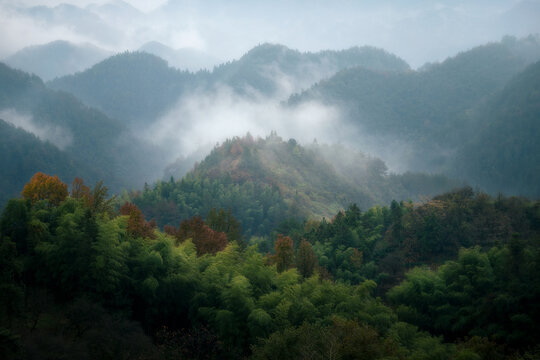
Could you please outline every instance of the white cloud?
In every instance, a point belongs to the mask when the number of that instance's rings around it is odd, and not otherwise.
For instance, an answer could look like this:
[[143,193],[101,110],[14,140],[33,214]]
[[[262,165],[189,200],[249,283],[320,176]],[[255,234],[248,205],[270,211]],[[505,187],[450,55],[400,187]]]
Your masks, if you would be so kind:
[[22,114],[13,109],[5,109],[0,111],[0,118],[12,124],[17,127],[24,129],[24,130],[32,133],[44,141],[48,141],[57,147],[62,150],[72,144],[73,136],[69,130],[58,126],[47,124],[39,124],[34,121],[31,115]]
[[302,142],[311,142],[315,138],[324,140],[337,139],[345,132],[340,121],[340,109],[315,102],[309,102],[295,108],[282,106],[274,99],[264,98],[260,96],[249,98],[241,96],[226,87],[221,87],[213,91],[202,94],[198,93],[182,98],[178,104],[164,116],[156,121],[145,133],[148,140],[169,150],[171,161],[182,155],[187,155],[202,148],[206,148],[231,137],[244,135],[248,132],[255,136],[265,137],[273,130],[277,131],[279,135],[285,138],[294,138]]

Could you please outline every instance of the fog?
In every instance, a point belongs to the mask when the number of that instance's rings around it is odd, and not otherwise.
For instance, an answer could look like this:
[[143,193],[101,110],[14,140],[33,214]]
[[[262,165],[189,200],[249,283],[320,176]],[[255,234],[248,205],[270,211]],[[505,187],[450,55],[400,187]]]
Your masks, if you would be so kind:
[[453,1],[358,1],[348,0],[333,2],[319,0],[251,2],[245,1],[200,1],[186,0],[168,1],[116,0],[112,1],[0,0],[0,58],[4,58],[25,47],[61,39],[77,42],[89,42],[110,51],[136,50],[148,41],[158,41],[174,49],[189,48],[204,52],[213,59],[229,60],[239,57],[255,45],[265,42],[279,43],[303,51],[317,51],[323,49],[341,49],[359,45],[371,45],[383,48],[403,58],[415,68],[427,62],[440,61],[456,53],[487,42],[499,40],[504,35],[522,36],[540,32],[540,2],[535,0]]
[[346,136],[347,132],[341,121],[341,114],[338,108],[331,106],[326,106],[317,102],[308,102],[294,108],[287,107],[280,104],[277,97],[264,97],[256,93],[252,93],[248,96],[240,95],[227,86],[220,86],[209,92],[198,92],[181,98],[177,104],[164,116],[153,123],[151,127],[143,132],[141,136],[153,143],[162,147],[169,155],[171,161],[181,156],[189,156],[194,153],[199,152],[205,153],[214,145],[226,139],[236,136],[242,136],[249,132],[254,136],[266,137],[271,131],[275,131],[284,138],[294,138],[304,143],[312,142],[316,139],[327,141],[336,141]]
[[72,144],[73,137],[70,131],[61,127],[47,124],[40,124],[34,121],[32,115],[22,114],[13,109],[4,109],[0,111],[0,118],[9,123],[24,130],[33,134],[42,140],[47,141],[59,148],[61,150]]

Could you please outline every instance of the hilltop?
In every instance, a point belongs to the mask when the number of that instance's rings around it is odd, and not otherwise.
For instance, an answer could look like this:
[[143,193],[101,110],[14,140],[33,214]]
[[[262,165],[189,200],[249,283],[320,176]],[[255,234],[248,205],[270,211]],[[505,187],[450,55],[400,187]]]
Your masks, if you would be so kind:
[[459,183],[438,175],[415,174],[409,173],[401,175],[388,174],[385,164],[381,160],[340,147],[314,144],[304,147],[293,139],[286,141],[273,132],[269,137],[253,139],[249,134],[242,138],[233,138],[214,148],[210,154],[179,181],[170,180],[156,183],[153,188],[147,187],[141,192],[132,193],[129,198],[142,209],[147,218],[157,220],[158,225],[175,224],[181,220],[196,215],[206,216],[212,208],[231,209],[234,216],[240,221],[246,235],[264,235],[288,218],[330,218],[338,211],[354,203],[365,209],[376,204],[388,204],[392,199],[405,200],[415,200],[457,187]]

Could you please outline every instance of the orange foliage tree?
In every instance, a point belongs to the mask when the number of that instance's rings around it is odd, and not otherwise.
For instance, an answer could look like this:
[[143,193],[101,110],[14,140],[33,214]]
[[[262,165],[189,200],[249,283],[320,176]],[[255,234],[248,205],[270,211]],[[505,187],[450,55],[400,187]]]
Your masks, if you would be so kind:
[[64,200],[65,200],[68,195],[68,188],[66,184],[61,181],[57,176],[50,176],[38,171],[24,187],[21,194],[23,198],[29,200],[33,203],[42,200],[47,200],[51,205],[56,206]]
[[129,217],[127,227],[127,233],[135,237],[155,238],[154,230],[156,226],[154,222],[146,222],[142,213],[140,209],[134,204],[127,202],[120,208],[121,215],[128,215]]

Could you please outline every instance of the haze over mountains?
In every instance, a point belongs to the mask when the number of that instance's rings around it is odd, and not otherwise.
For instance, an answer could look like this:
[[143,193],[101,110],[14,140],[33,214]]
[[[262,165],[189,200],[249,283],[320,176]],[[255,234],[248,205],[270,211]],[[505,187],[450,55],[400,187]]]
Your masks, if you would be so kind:
[[[317,141],[330,144],[338,142],[347,146],[343,151],[360,151],[382,159],[391,172],[420,171],[443,174],[459,181],[465,181],[495,193],[499,191],[521,195],[538,196],[537,178],[539,174],[528,153],[535,153],[534,142],[526,139],[534,134],[536,61],[540,58],[540,41],[535,35],[520,39],[506,37],[502,41],[481,46],[416,71],[400,58],[381,49],[369,47],[355,47],[347,50],[304,53],[276,44],[259,45],[237,60],[217,66],[211,71],[187,72],[170,67],[165,60],[145,52],[128,52],[112,56],[79,73],[58,78],[43,84],[39,79],[3,66],[2,119],[31,132],[69,154],[67,158],[78,158],[86,164],[81,171],[92,182],[100,173],[113,189],[136,187],[164,176],[181,177],[192,168],[194,162],[202,160],[215,144],[249,132],[255,136],[265,137],[272,131],[305,144]],[[502,145],[509,142],[490,143],[489,154],[497,154],[488,167],[479,156],[488,137],[498,137],[511,132],[511,151]],[[512,112],[510,102],[499,100],[516,96],[511,94],[532,94],[520,97],[522,112]],[[529,169],[513,183],[507,177],[521,167]],[[501,127],[505,116],[518,125],[510,132]],[[480,129],[490,129],[489,135]]]
[[259,43],[266,42],[280,43],[292,48],[314,52],[327,49],[343,49],[362,44],[381,47],[403,58],[415,68],[422,66],[425,62],[440,61],[459,52],[490,41],[495,41],[508,34],[520,37],[540,31],[538,23],[540,8],[538,1],[531,0],[517,1],[506,0],[486,1],[447,1],[435,2],[423,0],[402,2],[388,1],[340,1],[338,5],[320,1],[296,1],[292,3],[282,0],[269,3],[247,3],[243,1],[168,1],[162,0],[147,2],[136,0],[94,1],[90,0],[74,1],[49,0],[40,2],[3,0],[0,25],[4,38],[0,46],[0,58],[4,58],[27,46],[42,44],[61,39],[76,43],[91,43],[98,47],[117,52],[137,49],[151,41],[157,41],[173,49],[190,48],[207,53],[216,58],[226,60],[238,58]]

